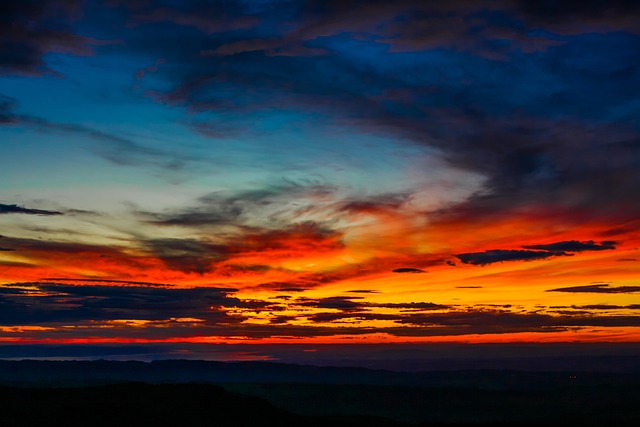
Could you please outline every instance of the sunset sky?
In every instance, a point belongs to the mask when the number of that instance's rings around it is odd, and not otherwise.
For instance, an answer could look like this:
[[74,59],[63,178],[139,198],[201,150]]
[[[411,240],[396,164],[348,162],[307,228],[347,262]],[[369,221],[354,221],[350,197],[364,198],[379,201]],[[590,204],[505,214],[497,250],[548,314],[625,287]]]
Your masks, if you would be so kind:
[[640,336],[640,1],[520,1],[192,0],[90,0],[8,1],[0,5],[0,344],[290,343],[527,342],[639,342]]

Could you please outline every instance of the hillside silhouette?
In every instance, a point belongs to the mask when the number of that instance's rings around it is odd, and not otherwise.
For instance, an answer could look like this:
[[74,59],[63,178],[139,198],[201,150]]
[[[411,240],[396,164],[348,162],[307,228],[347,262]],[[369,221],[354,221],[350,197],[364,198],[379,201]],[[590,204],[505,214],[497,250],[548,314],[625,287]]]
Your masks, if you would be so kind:
[[260,362],[242,362],[232,363],[193,361],[131,362],[81,361],[0,361],[0,426],[42,426],[52,424],[71,426],[232,426],[276,425],[281,426],[501,426],[640,426],[640,376],[629,374],[487,371],[426,372],[411,374],[355,368],[327,368]]

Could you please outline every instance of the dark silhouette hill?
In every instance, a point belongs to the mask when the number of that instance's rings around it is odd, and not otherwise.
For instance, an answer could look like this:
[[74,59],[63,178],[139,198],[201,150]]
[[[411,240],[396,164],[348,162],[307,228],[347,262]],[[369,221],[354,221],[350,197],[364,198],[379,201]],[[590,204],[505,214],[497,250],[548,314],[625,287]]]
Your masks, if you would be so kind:
[[125,362],[100,360],[94,361],[40,361],[32,360],[12,361],[0,360],[0,385],[32,386],[59,386],[94,385],[125,382],[166,383],[275,383],[386,385],[420,387],[448,387],[497,390],[542,390],[563,387],[587,387],[613,385],[640,386],[640,374],[630,374],[587,372],[540,372],[497,370],[435,371],[411,373],[361,368],[333,367],[323,367],[267,362],[228,362],[177,360],[167,360],[148,362],[129,361]]
[[500,371],[446,371],[406,373],[356,368],[317,367],[261,362],[158,361],[154,362],[76,361],[0,361],[0,426],[48,425],[54,422],[65,426],[88,425],[158,426],[251,425],[341,426],[345,425],[388,426],[395,425],[450,426],[599,426],[603,425],[640,426],[640,376],[632,374]]
[[0,425],[8,427],[21,427],[59,425],[67,427],[86,426],[102,427],[125,426],[147,427],[170,426],[208,427],[213,426],[246,426],[269,425],[288,427],[333,425],[338,426],[398,426],[398,422],[370,417],[308,417],[295,415],[277,408],[259,398],[234,394],[214,385],[202,384],[158,385],[135,383],[79,388],[0,388]]

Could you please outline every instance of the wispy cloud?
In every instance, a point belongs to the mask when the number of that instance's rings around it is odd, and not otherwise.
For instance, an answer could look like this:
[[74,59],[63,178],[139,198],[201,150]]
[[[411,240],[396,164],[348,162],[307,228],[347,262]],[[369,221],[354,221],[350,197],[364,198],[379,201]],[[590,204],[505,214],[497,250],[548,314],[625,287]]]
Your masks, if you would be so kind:
[[17,214],[40,215],[48,216],[55,215],[62,215],[63,213],[58,211],[38,209],[27,208],[13,204],[0,204],[0,214]]
[[595,284],[591,285],[577,286],[558,288],[549,290],[546,292],[558,292],[581,293],[599,293],[608,294],[629,293],[633,293],[640,292],[640,286],[612,286],[609,284]]

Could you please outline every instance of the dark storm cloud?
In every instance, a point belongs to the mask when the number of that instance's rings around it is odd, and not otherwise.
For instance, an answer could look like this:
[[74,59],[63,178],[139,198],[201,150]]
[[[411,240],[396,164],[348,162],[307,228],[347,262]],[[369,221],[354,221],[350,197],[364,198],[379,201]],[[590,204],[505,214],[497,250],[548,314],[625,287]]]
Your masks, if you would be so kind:
[[143,286],[102,286],[86,285],[78,286],[47,282],[28,282],[5,285],[0,292],[0,325],[29,325],[36,324],[118,320],[163,320],[173,318],[195,318],[210,322],[224,319],[226,315],[219,310],[224,307],[240,307],[244,304],[238,299],[228,296],[229,289],[207,288],[180,289]]
[[536,260],[557,256],[557,253],[544,251],[516,250],[509,250],[495,249],[482,252],[457,254],[456,256],[465,264],[484,265],[498,262],[509,261]]
[[0,214],[21,214],[40,215],[47,216],[58,215],[62,215],[62,212],[47,210],[35,209],[27,208],[13,204],[0,204]]
[[421,269],[408,267],[404,267],[406,268],[398,268],[393,270],[394,273],[425,273],[426,271]]
[[640,286],[611,286],[608,284],[592,284],[594,285],[577,286],[558,288],[547,290],[547,292],[558,292],[581,293],[604,293],[608,294],[629,293],[633,293],[640,292]]
[[44,73],[56,73],[46,64],[45,55],[52,53],[58,53],[87,56],[93,53],[91,45],[98,44],[97,40],[77,34],[72,28],[71,23],[82,17],[82,0],[57,0],[49,1],[25,0],[5,0],[0,3],[0,38],[1,42],[0,57],[0,74],[38,75]]
[[574,240],[570,241],[566,241],[548,244],[528,245],[522,247],[527,249],[542,250],[553,252],[575,252],[590,251],[611,250],[616,248],[616,242],[612,241],[603,241],[599,243],[592,241],[577,241]]

